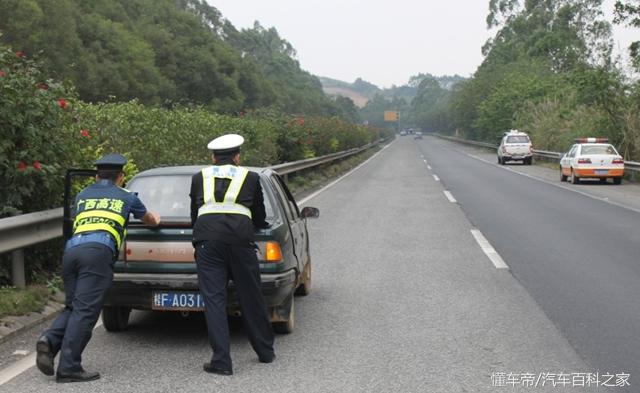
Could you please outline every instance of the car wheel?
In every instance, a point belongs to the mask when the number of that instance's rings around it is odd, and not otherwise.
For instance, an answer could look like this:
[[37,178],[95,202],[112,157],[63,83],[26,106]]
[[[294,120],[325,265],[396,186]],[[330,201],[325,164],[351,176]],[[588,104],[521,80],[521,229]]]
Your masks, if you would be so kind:
[[562,169],[561,167],[560,169],[560,181],[563,182],[567,181],[567,176],[563,174]]
[[290,308],[287,310],[288,318],[284,321],[273,322],[272,324],[274,332],[280,334],[289,334],[293,332],[295,327],[295,313],[294,296],[291,296],[288,306]]
[[613,184],[618,185],[620,185],[622,181],[622,177],[616,177],[612,178],[613,180]]
[[526,158],[524,163],[527,165],[532,165],[532,157],[527,157],[529,158]]
[[502,164],[502,160],[500,156],[498,156],[497,159],[498,160],[498,164]]
[[572,184],[578,184],[580,180],[579,181],[579,177],[576,176],[574,171],[572,168],[571,173],[571,180],[570,180]]
[[302,275],[302,281],[295,293],[297,295],[306,296],[310,294],[312,285],[311,268],[311,261],[309,260],[303,270]]
[[110,332],[117,332],[125,330],[128,326],[128,322],[131,309],[126,307],[109,306],[105,306],[102,311],[102,319],[105,329]]

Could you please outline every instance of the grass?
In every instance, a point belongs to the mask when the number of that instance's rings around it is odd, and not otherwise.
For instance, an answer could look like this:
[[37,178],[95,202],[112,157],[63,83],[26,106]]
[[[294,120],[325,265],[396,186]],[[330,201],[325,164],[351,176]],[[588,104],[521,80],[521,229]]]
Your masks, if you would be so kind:
[[51,290],[45,286],[35,285],[22,289],[11,287],[4,287],[0,288],[0,318],[7,316],[21,316],[33,312],[42,310],[49,299],[51,294]]

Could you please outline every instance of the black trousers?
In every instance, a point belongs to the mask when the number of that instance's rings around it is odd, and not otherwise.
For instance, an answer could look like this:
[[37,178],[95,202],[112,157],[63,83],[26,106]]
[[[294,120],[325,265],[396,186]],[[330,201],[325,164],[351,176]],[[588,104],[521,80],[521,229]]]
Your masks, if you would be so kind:
[[266,304],[262,294],[259,267],[255,251],[252,247],[232,245],[226,243],[214,241],[209,241],[196,244],[196,258],[199,286],[201,292],[204,298],[206,319],[209,341],[214,353],[211,362],[214,367],[225,370],[232,370],[232,363],[230,355],[230,342],[226,308],[227,304],[227,286],[230,273],[235,284],[240,305],[242,309],[245,327],[252,347],[260,359],[271,359],[274,354],[273,346],[274,336],[268,315]]
[[92,335],[93,330],[102,309],[105,295],[113,280],[113,253],[108,246],[97,243],[88,243],[71,248],[63,254],[63,277],[66,298],[64,311],[54,320],[51,326],[44,334],[48,339],[55,354],[60,353],[60,358],[57,371],[64,373],[82,371],[81,355]]

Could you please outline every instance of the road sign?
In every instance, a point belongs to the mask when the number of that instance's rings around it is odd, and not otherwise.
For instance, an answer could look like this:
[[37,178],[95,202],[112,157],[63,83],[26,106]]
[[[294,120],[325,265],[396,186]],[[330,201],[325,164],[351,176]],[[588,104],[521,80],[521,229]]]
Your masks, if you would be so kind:
[[384,121],[395,122],[399,120],[399,111],[385,111],[384,114]]

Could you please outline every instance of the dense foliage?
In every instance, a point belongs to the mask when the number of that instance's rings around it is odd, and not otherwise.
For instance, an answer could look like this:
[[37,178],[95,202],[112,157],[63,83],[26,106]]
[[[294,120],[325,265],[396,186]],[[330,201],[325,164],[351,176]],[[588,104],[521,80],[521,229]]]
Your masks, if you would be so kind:
[[210,154],[206,148],[207,143],[215,137],[230,132],[236,132],[244,136],[243,161],[246,165],[264,166],[322,155],[363,145],[382,137],[381,131],[348,122],[337,117],[305,116],[294,116],[266,110],[249,112],[240,116],[219,114],[201,106],[177,106],[171,109],[145,105],[136,100],[127,102],[85,103],[78,99],[72,87],[46,77],[37,63],[31,60],[22,52],[15,52],[0,44],[0,175],[4,180],[0,192],[1,217],[21,211],[25,212],[42,210],[59,206],[61,202],[64,170],[73,167],[90,167],[93,161],[106,152],[116,151],[126,155],[132,160],[131,171],[142,170],[158,166],[210,163]]
[[295,58],[295,51],[288,42],[280,37],[274,28],[266,29],[258,24],[252,29],[237,31],[218,11],[203,0],[1,0],[0,5],[0,40],[30,56],[43,58],[44,72],[58,79],[71,81],[76,87],[80,99],[86,102],[125,101],[135,99],[144,104],[154,104],[170,107],[177,104],[196,104],[221,113],[237,113],[253,109],[270,107],[283,113],[332,116],[349,116],[350,108],[342,108],[343,103],[324,96],[318,79],[301,69]]
[[[536,147],[558,151],[565,150],[576,136],[607,136],[616,144],[627,159],[640,159],[640,98],[639,84],[628,79],[612,57],[612,43],[609,24],[603,20],[601,0],[537,0],[529,1],[507,0],[490,0],[487,23],[498,32],[483,48],[485,59],[471,79],[456,84],[450,92],[431,80],[423,80],[411,105],[417,125],[425,129],[458,134],[466,137],[496,143],[504,131],[517,128],[530,133]],[[627,8],[618,7],[619,14],[632,24],[637,21],[638,9],[628,4]]]

